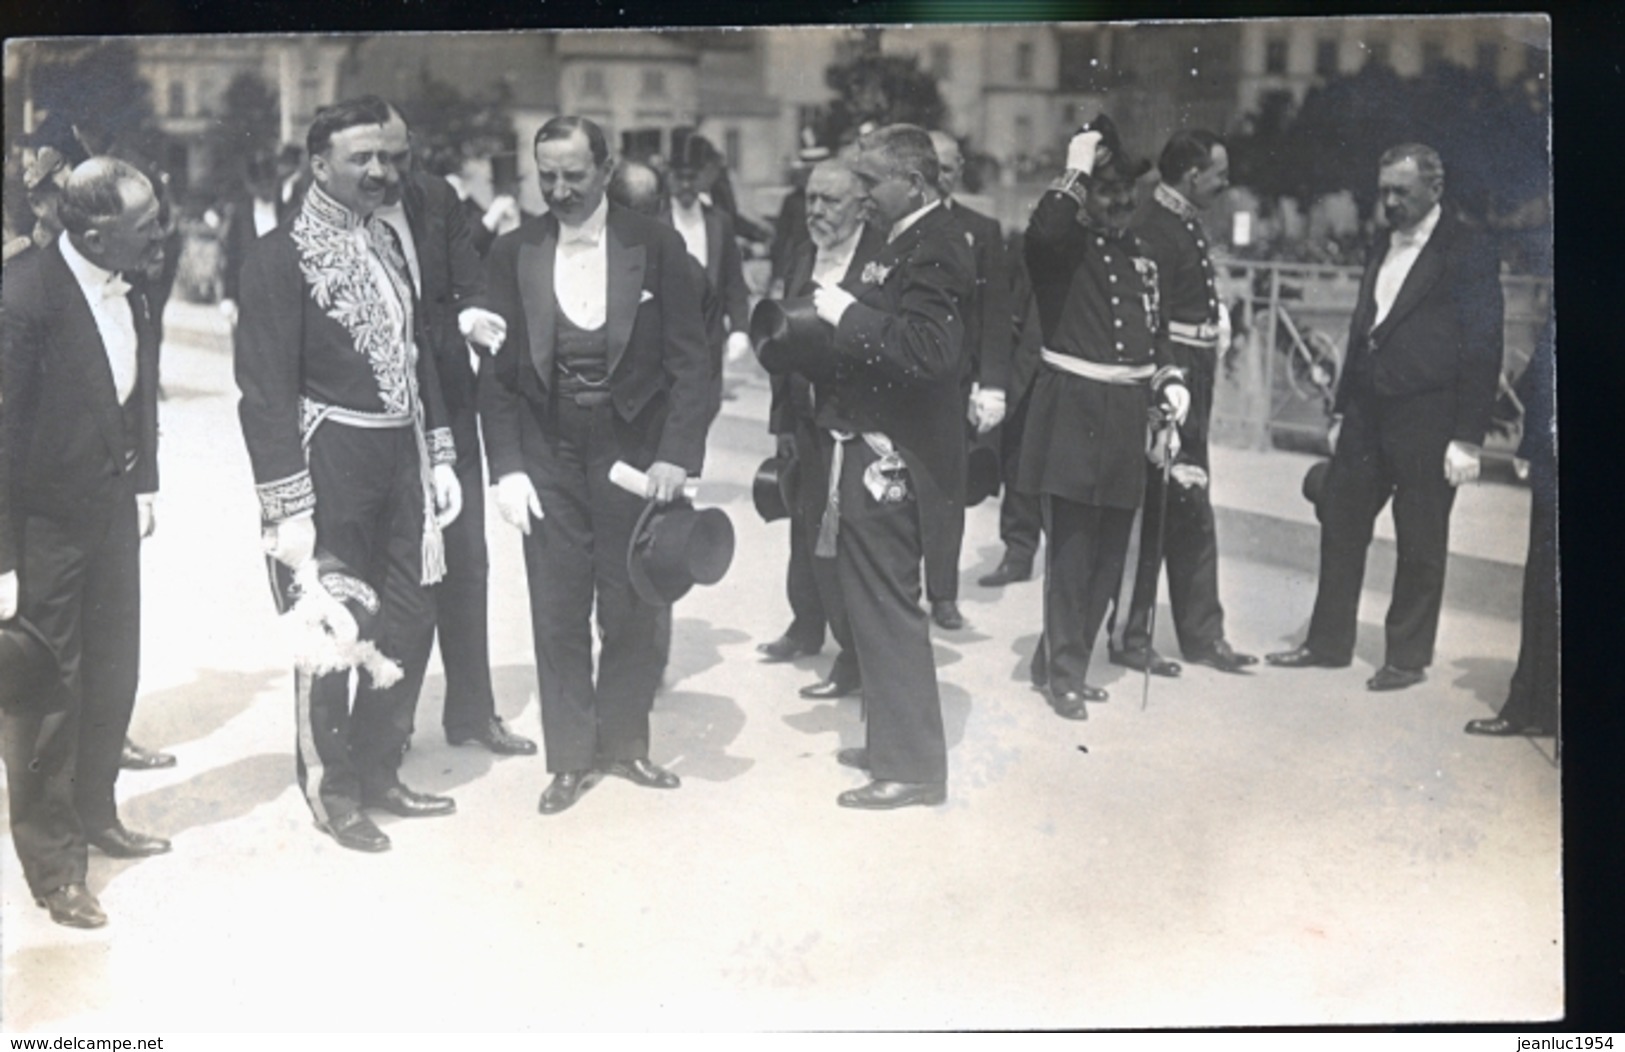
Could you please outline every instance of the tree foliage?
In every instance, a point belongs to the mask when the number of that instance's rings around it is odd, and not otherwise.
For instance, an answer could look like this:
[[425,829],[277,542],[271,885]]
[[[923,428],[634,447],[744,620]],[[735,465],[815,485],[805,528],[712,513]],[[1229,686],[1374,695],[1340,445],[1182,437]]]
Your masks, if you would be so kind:
[[1390,146],[1418,141],[1437,148],[1447,168],[1446,197],[1469,216],[1493,221],[1549,194],[1549,97],[1537,71],[1502,85],[1489,74],[1445,63],[1416,77],[1401,78],[1386,66],[1371,62],[1356,74],[1334,78],[1310,90],[1294,114],[1287,98],[1266,96],[1258,112],[1249,116],[1244,132],[1230,139],[1234,181],[1270,198],[1291,196],[1305,202],[1343,189],[1352,192],[1366,215],[1375,208],[1377,158]]
[[848,141],[863,124],[911,123],[929,129],[942,127],[947,111],[934,75],[920,68],[916,56],[885,55],[872,48],[847,60],[833,64],[826,71],[826,84],[837,95],[826,111],[823,141],[837,143]]
[[216,194],[228,192],[244,176],[247,160],[255,154],[273,152],[279,144],[280,124],[280,101],[277,93],[261,76],[252,71],[242,71],[232,79],[222,97],[221,110],[205,134],[211,160],[208,185]]
[[110,143],[153,160],[165,157],[166,137],[158,126],[147,81],[139,75],[136,48],[127,40],[107,40],[87,44],[79,41],[42,41],[28,45],[36,48],[31,76],[31,89],[36,107],[67,119],[95,149],[105,149]]
[[505,81],[498,81],[492,86],[470,95],[451,84],[435,77],[424,67],[410,96],[396,102],[411,129],[416,151],[423,157],[473,157],[512,152],[515,147],[511,117],[512,89]]

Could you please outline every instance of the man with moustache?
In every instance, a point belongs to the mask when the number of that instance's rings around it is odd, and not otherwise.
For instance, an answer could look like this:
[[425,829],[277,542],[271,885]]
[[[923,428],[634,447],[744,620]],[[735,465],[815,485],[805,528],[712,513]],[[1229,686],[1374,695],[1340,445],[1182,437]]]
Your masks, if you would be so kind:
[[[700,471],[712,409],[711,368],[700,305],[704,292],[682,238],[673,228],[607,201],[606,187],[614,166],[602,128],[584,118],[563,115],[540,127],[532,144],[548,215],[497,239],[488,260],[490,306],[507,321],[507,339],[480,381],[480,412],[500,512],[524,537],[546,760],[553,779],[538,801],[541,813],[552,816],[570,807],[605,773],[647,788],[675,789],[680,779],[649,760],[649,713],[659,681],[658,608],[640,600],[628,578],[627,553],[636,523],[648,500],[666,504],[680,496],[686,479]],[[609,480],[609,470],[618,460],[647,473],[647,491],[635,496]],[[592,629],[595,609],[602,642],[595,678]]]
[[1180,427],[1179,451],[1171,466],[1169,492],[1164,495],[1161,471],[1149,471],[1137,553],[1132,554],[1115,612],[1109,654],[1113,663],[1163,676],[1178,676],[1182,666],[1156,652],[1151,635],[1159,579],[1166,559],[1173,624],[1185,660],[1234,673],[1257,663],[1255,656],[1236,652],[1225,639],[1223,610],[1218,593],[1218,549],[1210,492],[1208,438],[1221,333],[1221,312],[1208,245],[1199,217],[1228,187],[1228,149],[1215,135],[1198,129],[1178,131],[1166,144],[1157,164],[1161,178],[1151,200],[1141,206],[1130,226],[1146,256],[1156,264],[1162,323],[1155,337],[1184,374],[1192,399],[1191,410]]
[[64,232],[51,243],[23,254],[6,266],[0,316],[0,622],[21,616],[46,641],[57,662],[57,674],[42,692],[0,713],[12,837],[30,892],[56,923],[79,928],[101,927],[108,919],[85,883],[90,845],[115,858],[145,857],[170,851],[169,841],[125,828],[116,812],[115,785],[137,690],[140,650],[140,541],[153,533],[157,470],[157,327],[143,292],[124,278],[156,264],[165,235],[153,186],[135,167],[116,159],[93,156],[64,178],[56,208]]
[[899,123],[861,136],[851,166],[869,198],[873,219],[887,230],[887,242],[852,282],[820,284],[813,295],[818,316],[833,326],[833,379],[817,383],[817,422],[830,439],[829,491],[814,556],[833,559],[864,688],[866,745],[840,751],[838,761],[866,772],[872,781],[837,797],[839,806],[874,810],[942,804],[946,798],[946,746],[927,615],[920,605],[923,521],[946,512],[956,457],[964,442],[964,417],[959,395],[966,313],[975,294],[974,260],[960,228],[940,204],[936,153],[926,130]]
[[392,118],[387,103],[369,95],[319,109],[306,135],[313,180],[290,221],[254,243],[244,264],[234,368],[241,393],[239,414],[261,505],[263,537],[278,595],[286,595],[291,574],[320,554],[340,560],[366,588],[359,600],[378,609],[378,649],[403,665],[404,677],[387,689],[362,676],[352,702],[349,670],[318,675],[297,671],[297,776],[319,827],[347,849],[382,852],[391,844],[363,809],[380,809],[405,818],[454,813],[452,799],[412,791],[400,781],[399,769],[432,644],[435,616],[432,591],[445,574],[444,531],[462,507],[455,449],[432,349],[414,294],[413,277],[398,234],[376,214],[399,179],[400,150],[385,131]]
[[[816,560],[813,554],[820,520],[827,500],[828,435],[817,426],[812,381],[801,374],[773,375],[769,427],[776,437],[779,455],[796,460],[798,477],[790,524],[790,551],[786,588],[794,619],[781,637],[757,647],[768,662],[781,662],[821,651],[827,625],[840,648],[827,678],[800,690],[801,697],[832,700],[854,693],[861,688],[861,675],[840,598],[839,584],[831,560]],[[843,161],[823,160],[809,172],[805,192],[806,236],[793,245],[786,263],[785,290],[787,299],[809,296],[819,287],[855,281],[885,243],[884,233],[865,222],[866,194],[856,175]]]
[[442,725],[450,745],[475,744],[499,756],[535,755],[536,743],[510,731],[496,712],[489,656],[485,488],[477,418],[475,355],[502,345],[506,325],[499,316],[483,308],[484,268],[474,249],[466,212],[447,180],[414,168],[407,122],[394,108],[384,129],[385,147],[397,176],[386,188],[385,201],[374,214],[388,224],[401,244],[417,298],[421,329],[434,360],[457,454],[455,469],[463,499],[462,513],[443,530],[447,573],[435,590],[436,625],[446,680]]
[[1128,228],[1135,206],[1134,184],[1150,165],[1125,153],[1113,123],[1102,114],[1069,141],[1065,170],[1040,199],[1025,235],[1025,253],[1043,333],[1042,365],[1033,387],[1019,470],[1018,488],[1041,496],[1049,556],[1044,585],[1044,631],[1032,664],[1034,684],[1046,689],[1051,706],[1063,719],[1087,720],[1086,701],[1105,701],[1107,692],[1086,682],[1090,657],[1105,613],[1120,585],[1131,529],[1145,489],[1147,420],[1153,405],[1177,423],[1184,420],[1191,398],[1166,347],[1154,339],[1159,325],[1157,270]]
[[1413,142],[1387,150],[1378,161],[1379,198],[1388,227],[1371,250],[1351,321],[1346,365],[1334,404],[1333,454],[1320,505],[1322,528],[1318,590],[1307,636],[1300,647],[1266,656],[1277,667],[1345,667],[1352,662],[1365,562],[1378,513],[1392,499],[1398,559],[1387,617],[1385,663],[1365,684],[1370,691],[1398,691],[1422,682],[1434,652],[1448,556],[1449,518],[1457,486],[1477,479],[1502,361],[1504,308],[1498,257],[1490,241],[1440,205],[1446,184],[1443,162],[1433,148]]

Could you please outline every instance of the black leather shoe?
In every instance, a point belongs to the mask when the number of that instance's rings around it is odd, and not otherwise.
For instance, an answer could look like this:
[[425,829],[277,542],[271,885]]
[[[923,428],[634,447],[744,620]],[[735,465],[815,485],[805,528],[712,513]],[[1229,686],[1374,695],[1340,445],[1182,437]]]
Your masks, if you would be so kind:
[[787,635],[766,643],[759,644],[756,649],[763,657],[763,663],[779,663],[793,660],[798,657],[818,654],[822,649],[822,645],[810,646]]
[[869,762],[866,748],[858,747],[841,748],[837,754],[837,762],[844,766],[865,771],[869,770]]
[[65,926],[86,929],[100,928],[106,924],[108,918],[95,897],[83,883],[72,883],[55,889],[47,894],[36,899],[36,904],[47,909],[53,922]]
[[1108,700],[1108,693],[1100,688],[1086,686],[1079,689],[1049,694],[1049,701],[1056,714],[1068,720],[1083,721],[1089,719],[1085,703],[1090,701],[1101,702]]
[[129,830],[116,821],[114,825],[102,830],[85,832],[88,843],[110,857],[124,859],[142,858],[168,853],[173,845],[167,839]]
[[1367,680],[1366,685],[1369,691],[1379,692],[1400,690],[1423,682],[1426,677],[1425,671],[1404,669],[1385,664],[1377,673]]
[[119,761],[119,768],[129,770],[150,770],[174,767],[177,763],[176,757],[170,754],[148,750],[126,739],[122,749]]
[[1178,677],[1183,670],[1179,663],[1163,657],[1152,648],[1136,650],[1111,651],[1108,656],[1113,664],[1143,672],[1149,670],[1152,675],[1170,678]]
[[514,733],[507,728],[501,718],[493,716],[487,725],[474,731],[446,730],[448,743],[454,746],[473,744],[482,746],[494,754],[508,756],[537,754],[537,746],[534,741]]
[[1350,660],[1335,661],[1319,654],[1305,645],[1290,650],[1268,654],[1265,658],[1266,663],[1273,666],[1285,668],[1341,668],[1349,666]]
[[1554,730],[1539,724],[1517,722],[1499,717],[1469,720],[1464,729],[1467,734],[1498,737],[1554,737]]
[[539,805],[539,812],[545,815],[557,814],[571,807],[597,780],[597,773],[589,771],[571,771],[557,773],[550,784],[541,795]]
[[1029,581],[1032,576],[1032,564],[1013,561],[1007,557],[993,571],[977,580],[981,587],[1001,587],[1008,584]]
[[940,628],[950,631],[956,631],[965,628],[965,621],[955,601],[951,600],[942,600],[931,603],[931,618]]
[[612,761],[603,765],[600,769],[603,774],[623,778],[645,788],[664,789],[676,789],[681,784],[678,776],[645,758],[631,761]]
[[926,783],[910,783],[876,780],[860,788],[841,793],[836,800],[839,806],[850,808],[874,810],[885,810],[913,806],[935,806],[943,804],[946,799],[945,785]]
[[1253,655],[1236,652],[1227,641],[1219,640],[1209,649],[1186,655],[1186,660],[1192,663],[1203,665],[1228,673],[1237,673],[1249,667],[1257,664],[1257,658]]
[[362,807],[386,811],[403,818],[429,817],[455,814],[456,806],[452,798],[413,791],[400,783],[378,793],[363,793]]
[[842,698],[859,693],[861,689],[861,681],[856,679],[848,681],[839,680],[832,678],[800,689],[798,692],[801,697],[816,700],[830,700]]
[[391,843],[387,835],[381,831],[371,819],[361,811],[353,811],[332,819],[324,824],[318,824],[318,828],[332,837],[341,846],[348,849],[371,853],[381,852],[390,849]]

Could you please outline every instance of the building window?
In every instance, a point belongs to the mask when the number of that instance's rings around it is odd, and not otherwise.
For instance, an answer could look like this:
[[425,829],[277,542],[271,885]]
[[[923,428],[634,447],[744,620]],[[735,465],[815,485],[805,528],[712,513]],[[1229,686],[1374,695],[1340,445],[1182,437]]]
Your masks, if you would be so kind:
[[1028,115],[1017,115],[1014,122],[1016,145],[1017,154],[1027,155],[1032,153],[1034,140],[1032,121]]
[[948,79],[951,75],[951,63],[952,49],[948,43],[936,43],[931,46],[929,54],[929,71],[935,76],[941,79]]
[[1315,64],[1315,71],[1318,76],[1325,77],[1335,76],[1338,71],[1338,41],[1334,39],[1321,39],[1316,43]]
[[1269,74],[1283,74],[1287,72],[1288,41],[1283,37],[1271,37],[1266,40],[1265,51],[1265,72]]
[[729,170],[736,172],[740,170],[742,155],[742,142],[741,133],[738,128],[730,127],[725,130],[723,146],[725,164]]
[[1388,67],[1390,63],[1390,52],[1388,43],[1384,41],[1375,41],[1367,43],[1368,63],[1374,66]]
[[1422,65],[1424,70],[1429,71],[1436,69],[1444,63],[1444,46],[1442,41],[1435,39],[1423,40],[1421,49],[1422,55]]
[[1027,82],[1033,80],[1034,54],[1034,45],[1029,42],[1022,42],[1017,44],[1016,53],[1016,65],[1015,76],[1018,81]]
[[641,79],[641,94],[644,96],[663,97],[666,92],[665,70],[655,69],[643,69]]
[[1497,73],[1500,62],[1500,55],[1501,49],[1498,42],[1488,41],[1479,43],[1476,48],[1476,65],[1479,71],[1493,76]]
[[179,80],[172,80],[168,83],[167,92],[167,106],[168,116],[172,118],[178,118],[186,116],[186,95],[184,82]]
[[1068,102],[1063,105],[1061,113],[1061,124],[1064,129],[1070,130],[1074,128],[1077,123],[1077,115],[1078,107],[1076,103],[1072,102]]
[[582,78],[582,90],[585,95],[604,96],[606,93],[604,71],[598,68],[588,68],[583,71]]

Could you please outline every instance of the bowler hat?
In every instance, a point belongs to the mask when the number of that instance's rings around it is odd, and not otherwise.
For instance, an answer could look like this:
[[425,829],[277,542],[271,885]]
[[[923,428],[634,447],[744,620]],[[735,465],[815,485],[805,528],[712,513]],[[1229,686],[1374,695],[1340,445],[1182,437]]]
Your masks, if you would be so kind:
[[1079,132],[1092,131],[1100,132],[1101,137],[1097,152],[1099,158],[1104,151],[1104,157],[1098,160],[1091,175],[1096,179],[1130,181],[1136,180],[1148,172],[1152,164],[1149,159],[1134,156],[1125,149],[1116,126],[1106,114],[1102,113],[1080,128]]
[[0,624],[0,709],[9,710],[30,702],[39,705],[45,700],[42,695],[59,668],[55,652],[43,635],[25,618],[19,617]]
[[1302,482],[1302,494],[1317,510],[1317,518],[1320,513],[1326,482],[1330,469],[1330,461],[1322,459],[1315,462],[1307,471]]
[[818,316],[811,297],[799,297],[783,300],[761,300],[751,314],[749,332],[751,343],[764,370],[779,375],[795,372],[812,379],[822,379],[832,375],[835,358],[832,343],[834,328]]
[[988,498],[998,494],[1001,487],[1000,459],[997,450],[987,445],[974,445],[968,452],[965,506],[972,507],[978,505]]
[[766,522],[770,523],[789,517],[790,509],[794,502],[795,487],[799,479],[799,463],[794,457],[779,457],[775,456],[764,461],[758,468],[753,479],[752,494],[754,505],[760,517]]
[[670,605],[687,593],[694,584],[714,584],[726,574],[734,554],[735,536],[731,521],[724,512],[717,508],[695,509],[685,498],[662,505],[652,501],[646,505],[634,529],[627,556],[628,575],[634,591],[644,602],[654,605]]

